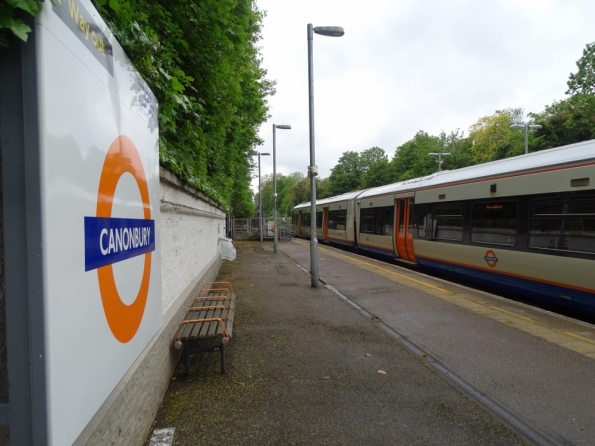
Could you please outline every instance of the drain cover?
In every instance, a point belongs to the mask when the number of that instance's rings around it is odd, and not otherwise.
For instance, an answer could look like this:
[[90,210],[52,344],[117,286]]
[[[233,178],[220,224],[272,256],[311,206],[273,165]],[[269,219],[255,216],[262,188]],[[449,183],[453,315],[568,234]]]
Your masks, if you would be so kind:
[[278,265],[277,264],[276,268],[281,275],[285,275],[289,274],[289,272],[284,266]]
[[173,442],[175,428],[164,428],[160,429],[155,429],[152,436],[150,441],[149,446],[172,446]]

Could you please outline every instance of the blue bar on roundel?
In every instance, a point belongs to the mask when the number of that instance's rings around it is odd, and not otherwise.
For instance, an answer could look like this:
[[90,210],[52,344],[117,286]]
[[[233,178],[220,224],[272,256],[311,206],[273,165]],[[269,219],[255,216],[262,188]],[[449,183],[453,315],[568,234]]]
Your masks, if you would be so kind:
[[96,269],[100,267],[115,263],[150,252],[155,250],[155,220],[118,218],[84,217],[85,243],[85,271]]

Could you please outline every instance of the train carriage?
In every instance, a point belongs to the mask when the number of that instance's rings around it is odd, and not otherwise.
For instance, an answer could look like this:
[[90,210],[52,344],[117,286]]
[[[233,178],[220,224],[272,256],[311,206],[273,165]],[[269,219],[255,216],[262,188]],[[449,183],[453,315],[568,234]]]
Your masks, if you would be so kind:
[[[439,172],[429,176],[331,198],[320,202],[321,222],[321,238],[333,242],[328,227],[330,211],[345,206],[354,211],[354,247],[361,252],[415,264],[423,269],[494,286],[558,304],[576,307],[595,315],[595,279],[591,278],[595,265],[595,140],[455,170]],[[338,231],[337,238],[348,237]]]
[[[318,200],[316,204],[316,225],[317,239],[322,242],[341,247],[354,248],[356,245],[354,200],[360,192],[344,194],[334,197]],[[311,232],[311,205],[309,201],[295,207],[292,213],[292,220],[294,223],[294,233],[300,237],[306,238],[310,238]]]

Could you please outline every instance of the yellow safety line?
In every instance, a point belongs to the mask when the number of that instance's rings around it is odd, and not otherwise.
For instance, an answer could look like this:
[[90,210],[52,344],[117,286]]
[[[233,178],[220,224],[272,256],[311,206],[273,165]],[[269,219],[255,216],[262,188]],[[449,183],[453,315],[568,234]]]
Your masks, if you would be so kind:
[[[505,313],[514,317],[522,319],[532,323],[536,323],[535,321],[531,319],[512,312],[494,306],[488,305],[486,306],[490,308],[504,313]],[[486,305],[481,303],[475,302],[481,305]]]
[[569,332],[564,331],[562,333],[567,335],[581,340],[595,345],[595,341],[592,340]]
[[390,270],[385,269],[375,265],[362,261],[353,258],[342,254],[336,253],[324,248],[320,248],[321,250],[326,251],[330,254],[340,257],[343,257],[352,261],[358,263],[369,266],[388,273],[402,278],[411,281],[434,289],[442,292],[449,293],[449,291],[422,281],[417,280]]

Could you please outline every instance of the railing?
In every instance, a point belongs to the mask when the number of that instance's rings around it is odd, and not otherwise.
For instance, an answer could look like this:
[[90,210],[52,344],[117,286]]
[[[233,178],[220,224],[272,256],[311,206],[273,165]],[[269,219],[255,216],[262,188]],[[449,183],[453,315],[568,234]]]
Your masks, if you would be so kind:
[[[240,219],[229,219],[230,227],[227,235],[234,240],[257,240],[260,238],[259,225],[259,218],[242,218]],[[291,217],[282,217],[278,219],[278,240],[291,240]],[[265,218],[263,217],[262,221],[263,239],[270,240],[274,239],[272,229],[269,232],[269,222],[272,226],[273,217]]]

